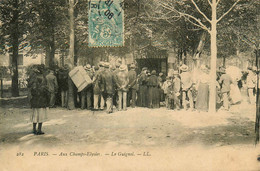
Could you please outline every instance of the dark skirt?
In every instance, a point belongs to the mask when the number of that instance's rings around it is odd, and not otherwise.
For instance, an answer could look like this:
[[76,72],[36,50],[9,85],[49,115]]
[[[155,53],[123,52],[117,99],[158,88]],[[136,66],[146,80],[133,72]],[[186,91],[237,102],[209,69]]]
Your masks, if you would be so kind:
[[141,85],[140,84],[139,93],[138,91],[138,96],[137,105],[141,107],[147,107],[148,105],[147,101],[148,99],[148,93],[147,86]]
[[160,96],[159,89],[156,87],[152,87],[151,85],[148,89],[148,107],[151,108],[159,108],[160,106]]
[[209,85],[205,83],[200,83],[198,89],[196,103],[196,109],[200,111],[208,111],[209,103]]

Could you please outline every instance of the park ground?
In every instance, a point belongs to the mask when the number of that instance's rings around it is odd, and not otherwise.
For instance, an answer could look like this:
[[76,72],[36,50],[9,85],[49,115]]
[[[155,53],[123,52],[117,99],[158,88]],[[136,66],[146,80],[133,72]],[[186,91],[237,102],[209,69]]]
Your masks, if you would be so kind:
[[117,111],[111,114],[101,111],[96,112],[77,109],[73,110],[69,110],[62,108],[55,108],[49,109],[48,121],[43,124],[44,135],[33,135],[30,117],[32,111],[29,107],[26,98],[21,97],[13,99],[1,99],[0,118],[0,170],[65,170],[150,170],[260,170],[260,162],[256,160],[260,152],[260,147],[254,145],[255,135],[254,129],[255,115],[255,106],[248,104],[245,99],[241,104],[233,105],[229,112],[221,110],[214,114],[205,112],[177,111],[168,110],[164,107],[159,109],[135,108],[130,108],[126,111]]

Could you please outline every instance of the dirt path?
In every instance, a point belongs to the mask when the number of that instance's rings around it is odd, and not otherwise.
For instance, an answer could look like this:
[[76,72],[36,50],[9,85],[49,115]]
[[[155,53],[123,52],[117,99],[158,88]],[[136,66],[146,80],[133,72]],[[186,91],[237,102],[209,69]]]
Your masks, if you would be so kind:
[[[180,111],[176,112],[163,108],[157,109],[135,108],[130,108],[126,111],[122,112],[116,112],[110,115],[103,112],[93,112],[85,110],[76,110],[70,111],[65,109],[59,108],[49,110],[48,121],[42,126],[46,134],[41,136],[31,135],[32,125],[29,119],[31,111],[21,99],[20,102],[5,103],[1,109],[0,120],[0,158],[8,156],[17,162],[25,162],[24,168],[29,168],[30,164],[29,159],[36,163],[41,164],[41,162],[51,162],[54,168],[60,166],[57,162],[64,162],[60,170],[72,170],[72,167],[80,167],[84,171],[85,166],[92,169],[119,170],[127,170],[126,168],[145,170],[161,170],[162,166],[166,170],[234,170],[243,168],[257,170],[260,166],[256,159],[257,155],[260,154],[260,149],[254,146],[254,126],[255,112],[254,107],[243,103],[239,105],[233,106],[230,112],[225,112],[221,111],[216,114]],[[70,154],[71,152],[80,153],[90,152],[101,154],[95,157],[86,156],[81,157]],[[34,152],[48,152],[48,157],[40,157],[34,156]],[[16,158],[17,152],[22,152],[25,156]],[[67,156],[57,156],[63,151]],[[4,166],[10,168],[5,161]],[[136,164],[136,168],[132,167]]]

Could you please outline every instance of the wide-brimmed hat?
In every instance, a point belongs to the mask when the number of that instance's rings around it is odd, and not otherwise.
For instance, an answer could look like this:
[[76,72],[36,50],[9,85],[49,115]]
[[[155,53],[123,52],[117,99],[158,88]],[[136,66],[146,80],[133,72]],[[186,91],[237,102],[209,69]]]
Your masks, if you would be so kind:
[[151,75],[156,75],[156,70],[152,70]]
[[104,61],[103,65],[105,68],[109,68],[110,64],[111,63],[105,62]]
[[159,76],[163,76],[163,73],[161,72],[160,71]]
[[100,62],[99,63],[99,67],[104,67],[104,62],[102,61]]
[[127,70],[127,66],[123,64],[121,66],[120,64],[119,70],[122,71],[126,71]]
[[91,69],[91,65],[90,64],[86,64],[88,65],[84,66],[85,71],[86,70],[90,70]]
[[183,64],[180,68],[180,70],[186,72],[184,71],[188,71],[189,67],[187,65]]
[[130,67],[130,68],[134,69],[132,68],[136,68],[135,64],[131,64]]

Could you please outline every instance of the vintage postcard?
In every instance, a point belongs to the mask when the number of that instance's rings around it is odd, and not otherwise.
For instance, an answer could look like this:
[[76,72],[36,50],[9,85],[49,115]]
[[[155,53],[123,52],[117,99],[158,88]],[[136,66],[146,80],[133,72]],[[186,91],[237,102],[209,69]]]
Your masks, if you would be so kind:
[[0,170],[7,171],[49,170],[54,171],[170,171],[174,170],[189,171],[213,171],[260,170],[259,126],[260,122],[260,100],[259,96],[260,84],[259,13],[260,1],[248,0],[87,0],[1,0],[0,6]]

